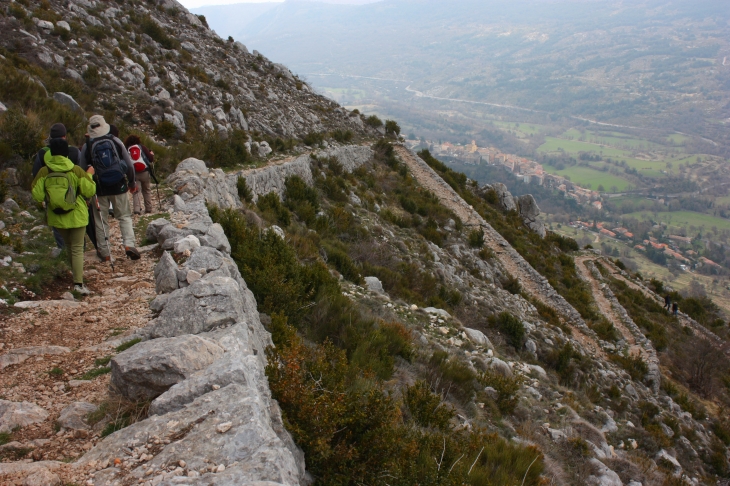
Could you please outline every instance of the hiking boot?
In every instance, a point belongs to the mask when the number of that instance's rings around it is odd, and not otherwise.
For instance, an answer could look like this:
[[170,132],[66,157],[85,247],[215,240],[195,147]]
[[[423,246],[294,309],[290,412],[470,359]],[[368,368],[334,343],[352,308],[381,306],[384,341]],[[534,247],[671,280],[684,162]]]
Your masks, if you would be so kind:
[[80,295],[87,296],[92,294],[92,292],[83,284],[74,284],[74,286],[73,291],[79,293]]
[[125,252],[128,258],[132,260],[136,260],[140,259],[141,256],[139,252],[136,248],[132,247],[125,247]]
[[134,211],[134,214],[136,215],[140,215],[143,213],[140,211]]
[[111,258],[109,255],[105,256],[102,255],[98,249],[96,251],[97,257],[98,257],[100,262],[110,262]]
[[112,209],[111,208],[108,212],[108,214],[110,218],[114,218],[114,210]]

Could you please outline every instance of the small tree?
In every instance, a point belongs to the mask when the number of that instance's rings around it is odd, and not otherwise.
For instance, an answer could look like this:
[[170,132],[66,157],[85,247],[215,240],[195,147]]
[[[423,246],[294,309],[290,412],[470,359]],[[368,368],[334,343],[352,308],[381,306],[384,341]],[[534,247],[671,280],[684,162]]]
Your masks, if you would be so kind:
[[479,228],[471,231],[468,237],[468,241],[469,245],[473,248],[482,248],[485,242],[483,229]]
[[253,194],[251,190],[248,186],[245,177],[239,176],[237,180],[237,191],[240,199],[245,202],[250,203],[253,198]]
[[366,119],[365,122],[368,125],[374,128],[378,128],[382,126],[383,126],[383,122],[375,115],[372,115]]
[[401,129],[400,128],[396,121],[392,120],[386,120],[385,125],[385,132],[387,136],[391,136],[396,139],[400,134]]

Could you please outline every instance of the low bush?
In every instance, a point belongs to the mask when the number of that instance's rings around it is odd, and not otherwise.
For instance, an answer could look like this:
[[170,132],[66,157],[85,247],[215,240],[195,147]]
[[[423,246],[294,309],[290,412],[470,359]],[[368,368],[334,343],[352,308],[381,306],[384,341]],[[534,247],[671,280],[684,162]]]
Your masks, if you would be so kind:
[[626,356],[615,354],[613,354],[608,357],[612,361],[619,364],[623,369],[627,371],[633,380],[642,382],[648,372],[648,366],[640,356]]
[[481,385],[485,387],[493,387],[497,392],[496,404],[500,412],[504,414],[512,414],[518,402],[518,398],[517,394],[523,380],[518,377],[508,377],[493,371],[486,371],[478,375],[478,380]]
[[383,126],[383,122],[376,115],[372,115],[367,118],[366,117],[365,123],[369,126],[370,126],[374,128],[379,128]]
[[404,404],[416,424],[422,427],[433,428],[444,431],[449,429],[451,419],[455,417],[455,412],[450,407],[443,403],[441,396],[433,392],[428,384],[424,380],[419,380],[414,385],[407,387],[404,393]]
[[496,316],[490,316],[489,321],[490,325],[500,331],[505,337],[506,342],[518,351],[521,349],[524,344],[526,337],[526,330],[520,319],[505,311]]
[[475,248],[482,248],[485,242],[483,229],[479,228],[471,231],[468,236],[468,243],[470,247]]
[[237,184],[236,184],[238,196],[239,196],[240,200],[249,203],[253,200],[253,193],[248,186],[245,178],[240,175],[237,179]]
[[278,223],[286,227],[291,223],[291,215],[287,207],[283,205],[279,197],[276,193],[272,192],[268,194],[260,196],[257,201],[257,205],[259,209],[267,220]]

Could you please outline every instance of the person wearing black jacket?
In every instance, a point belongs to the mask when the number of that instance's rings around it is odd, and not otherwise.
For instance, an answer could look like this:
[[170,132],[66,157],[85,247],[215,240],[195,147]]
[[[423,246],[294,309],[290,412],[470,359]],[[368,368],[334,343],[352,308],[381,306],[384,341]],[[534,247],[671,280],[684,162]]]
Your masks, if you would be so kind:
[[[45,158],[47,154],[50,154],[49,148],[52,140],[57,139],[67,140],[67,129],[63,123],[57,123],[51,126],[50,132],[44,148],[40,149],[33,160],[32,173],[34,179],[40,170],[46,166]],[[68,145],[68,151],[69,153],[68,158],[72,161],[74,165],[79,165],[80,153],[78,148]],[[96,248],[96,236],[93,218],[89,217],[89,223],[87,226],[86,233]],[[62,249],[64,246],[64,242],[59,231],[52,227],[54,238],[58,247]]]

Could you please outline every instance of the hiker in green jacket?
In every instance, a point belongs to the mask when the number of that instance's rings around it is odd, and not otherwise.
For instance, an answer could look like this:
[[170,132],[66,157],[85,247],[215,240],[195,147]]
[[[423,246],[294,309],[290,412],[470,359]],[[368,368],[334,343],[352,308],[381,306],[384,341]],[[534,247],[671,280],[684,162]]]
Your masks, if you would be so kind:
[[88,220],[88,208],[85,199],[93,197],[96,191],[96,186],[91,176],[69,159],[69,147],[67,141],[59,138],[50,140],[50,149],[44,157],[45,167],[41,168],[32,183],[32,196],[37,201],[46,203],[48,225],[58,229],[70,254],[74,285],[73,289],[83,295],[89,295],[91,291],[83,284],[84,237]]

